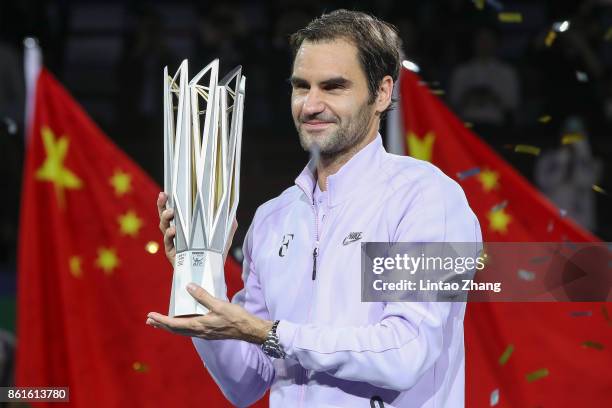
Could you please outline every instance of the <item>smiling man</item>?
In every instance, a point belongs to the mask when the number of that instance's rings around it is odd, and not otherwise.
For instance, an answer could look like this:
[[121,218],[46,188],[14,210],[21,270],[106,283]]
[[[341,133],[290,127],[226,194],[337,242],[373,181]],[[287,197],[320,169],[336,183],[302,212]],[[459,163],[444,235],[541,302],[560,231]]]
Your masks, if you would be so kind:
[[[228,399],[238,406],[249,406],[271,389],[270,407],[462,407],[464,403],[464,355],[463,332],[464,303],[361,302],[361,241],[398,242],[481,242],[480,227],[459,186],[430,163],[389,154],[384,149],[378,132],[382,114],[390,108],[392,91],[400,70],[400,43],[394,27],[367,14],[341,10],[320,16],[290,38],[295,53],[292,76],[292,113],[303,149],[319,151],[320,159],[307,165],[290,188],[258,209],[244,241],[243,289],[228,303],[214,298],[199,287],[190,285],[189,292],[211,311],[207,316],[177,319],[150,312],[147,324],[191,337],[206,367]],[[168,259],[174,260],[172,210],[165,209],[166,197],[162,192],[157,202]]]

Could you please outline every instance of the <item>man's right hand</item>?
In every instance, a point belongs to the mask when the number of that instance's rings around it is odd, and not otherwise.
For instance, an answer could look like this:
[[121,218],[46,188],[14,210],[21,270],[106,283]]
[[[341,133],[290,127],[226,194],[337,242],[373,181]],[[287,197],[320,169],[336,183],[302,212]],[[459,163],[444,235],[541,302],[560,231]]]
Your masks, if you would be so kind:
[[170,221],[174,218],[174,213],[172,208],[166,208],[168,197],[164,192],[160,192],[158,196],[157,203],[158,212],[160,220],[159,227],[163,235],[164,247],[166,256],[171,264],[174,265],[174,261],[176,253],[174,242],[176,231],[175,227],[170,225]]

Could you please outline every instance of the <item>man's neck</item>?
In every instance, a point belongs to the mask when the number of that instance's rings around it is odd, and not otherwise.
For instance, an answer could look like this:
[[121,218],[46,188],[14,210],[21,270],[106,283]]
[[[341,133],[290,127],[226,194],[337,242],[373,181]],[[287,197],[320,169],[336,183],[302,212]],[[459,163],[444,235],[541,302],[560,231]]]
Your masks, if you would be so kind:
[[347,150],[330,157],[321,156],[317,166],[317,182],[321,191],[327,191],[327,177],[336,173],[356,154],[371,142],[377,137],[377,131],[373,131],[361,141],[361,142]]

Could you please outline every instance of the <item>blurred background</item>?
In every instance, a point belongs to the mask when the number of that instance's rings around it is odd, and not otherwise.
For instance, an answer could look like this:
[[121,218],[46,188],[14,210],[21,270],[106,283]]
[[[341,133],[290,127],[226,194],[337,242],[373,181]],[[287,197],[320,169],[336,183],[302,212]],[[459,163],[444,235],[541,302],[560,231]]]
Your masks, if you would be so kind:
[[[612,241],[612,215],[610,202],[612,151],[612,0],[572,1],[433,0],[413,1],[298,1],[229,0],[219,1],[137,1],[3,0],[0,4],[0,152],[2,208],[0,212],[0,330],[14,331],[15,309],[16,254],[23,147],[24,88],[23,69],[23,38],[36,36],[44,53],[44,64],[65,85],[97,123],[122,148],[160,184],[163,170],[162,123],[162,69],[167,64],[173,73],[182,59],[188,58],[193,71],[220,57],[222,73],[241,63],[248,78],[244,121],[241,195],[238,219],[240,225],[234,243],[240,245],[257,206],[291,185],[308,158],[299,145],[290,114],[288,79],[292,58],[287,36],[323,12],[343,7],[369,12],[398,26],[407,59],[417,64],[430,87],[477,133],[571,217],[604,240]],[[527,144],[541,149],[539,156],[518,154],[511,148],[517,144]],[[561,137],[577,134],[583,142],[561,147]],[[513,14],[501,19],[499,11],[511,10]],[[0,349],[0,361],[6,353]]]

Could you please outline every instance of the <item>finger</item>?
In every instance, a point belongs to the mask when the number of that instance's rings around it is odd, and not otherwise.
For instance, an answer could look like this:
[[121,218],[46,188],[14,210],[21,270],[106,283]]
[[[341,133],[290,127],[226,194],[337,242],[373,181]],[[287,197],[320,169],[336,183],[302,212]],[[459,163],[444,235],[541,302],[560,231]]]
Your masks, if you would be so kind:
[[170,226],[170,222],[174,217],[174,213],[172,208],[169,208],[162,211],[160,218],[160,222],[159,227],[163,234]]
[[171,227],[167,228],[164,234],[164,241],[165,251],[168,252],[174,249],[174,242],[173,240],[176,234],[176,230],[175,227]]
[[158,196],[157,201],[158,214],[160,218],[162,213],[166,208],[167,198],[167,194],[164,192],[160,192]]
[[187,284],[187,291],[201,304],[211,311],[216,311],[222,302],[223,302],[213,296],[203,288],[194,283]]
[[152,312],[147,315],[148,319],[146,324],[149,324],[149,319],[154,327],[164,328],[174,332],[179,332],[190,331],[193,327],[193,323],[191,318],[174,318],[160,314],[161,313]]

